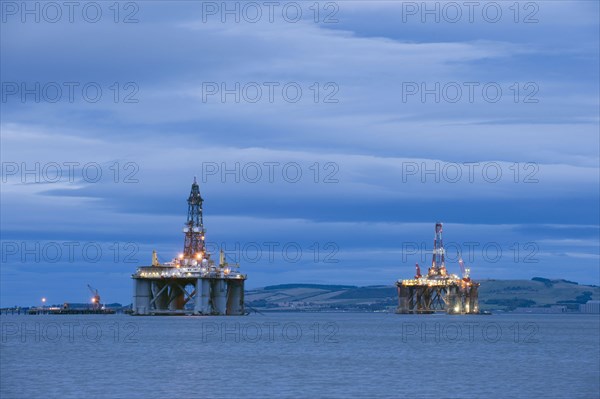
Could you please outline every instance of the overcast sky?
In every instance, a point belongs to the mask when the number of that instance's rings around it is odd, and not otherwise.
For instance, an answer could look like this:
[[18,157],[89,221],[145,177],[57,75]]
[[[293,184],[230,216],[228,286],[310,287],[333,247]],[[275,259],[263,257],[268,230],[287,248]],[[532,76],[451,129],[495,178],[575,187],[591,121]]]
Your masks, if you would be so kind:
[[143,1],[126,3],[100,2],[69,9],[65,6],[24,9],[21,2],[2,2],[1,47],[2,109],[1,113],[2,201],[1,306],[38,304],[43,296],[51,303],[87,301],[87,283],[99,289],[103,301],[131,303],[131,275],[138,265],[150,263],[153,248],[165,262],[182,250],[187,197],[195,175],[200,183],[209,248],[224,247],[231,259],[238,259],[249,288],[292,282],[365,285],[388,285],[413,275],[415,262],[428,266],[435,222],[444,221],[444,238],[448,245],[448,269],[458,274],[457,253],[461,252],[475,279],[551,277],[599,285],[599,10],[597,1],[561,1],[477,3],[472,9],[458,3],[430,3],[426,11],[420,2],[294,2],[254,3],[190,2]]

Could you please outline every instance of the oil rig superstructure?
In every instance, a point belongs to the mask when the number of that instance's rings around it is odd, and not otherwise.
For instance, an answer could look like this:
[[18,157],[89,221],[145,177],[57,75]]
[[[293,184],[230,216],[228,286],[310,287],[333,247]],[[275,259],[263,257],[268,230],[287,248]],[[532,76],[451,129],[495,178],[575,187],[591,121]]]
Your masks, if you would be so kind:
[[202,210],[203,200],[195,177],[188,200],[188,216],[183,231],[185,235],[184,251],[171,261],[161,264],[155,251],[153,251],[151,266],[140,266],[132,276],[134,282],[133,315],[245,315],[244,302],[244,284],[247,277],[236,270],[240,265],[227,263],[223,252],[221,249],[219,263],[215,264],[205,247],[205,233]]
[[423,276],[417,262],[416,267],[416,273],[413,279],[396,281],[399,302],[396,314],[429,314],[437,312],[444,312],[450,314],[479,314],[478,297],[479,284],[470,279],[470,269],[465,267],[461,258],[459,261],[462,277],[448,273],[445,263],[445,253],[442,236],[442,223],[438,222],[435,226],[435,233],[432,262],[427,274]]

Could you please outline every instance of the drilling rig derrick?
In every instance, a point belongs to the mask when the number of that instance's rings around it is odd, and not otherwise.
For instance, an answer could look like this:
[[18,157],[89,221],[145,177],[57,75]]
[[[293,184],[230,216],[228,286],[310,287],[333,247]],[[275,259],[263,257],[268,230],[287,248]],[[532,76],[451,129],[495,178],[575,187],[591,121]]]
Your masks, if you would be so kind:
[[422,276],[419,265],[417,263],[415,278],[407,280],[398,280],[396,284],[398,291],[398,304],[397,313],[404,314],[426,314],[438,312],[444,312],[450,314],[474,314],[479,313],[478,302],[478,291],[479,283],[473,282],[469,276],[470,269],[465,269],[462,258],[459,262],[461,273],[460,277],[455,274],[449,274],[446,268],[445,259],[445,253],[442,236],[442,223],[438,222],[435,226],[435,233],[431,267],[430,267],[426,276]]
[[227,263],[223,252],[218,266],[211,258],[205,246],[205,231],[203,221],[202,198],[195,177],[187,201],[188,205],[187,220],[183,228],[184,238],[183,252],[170,262],[160,263],[156,251],[153,251],[151,266],[141,266],[132,276],[134,282],[133,315],[244,315],[244,283],[247,277],[235,270],[239,265]]

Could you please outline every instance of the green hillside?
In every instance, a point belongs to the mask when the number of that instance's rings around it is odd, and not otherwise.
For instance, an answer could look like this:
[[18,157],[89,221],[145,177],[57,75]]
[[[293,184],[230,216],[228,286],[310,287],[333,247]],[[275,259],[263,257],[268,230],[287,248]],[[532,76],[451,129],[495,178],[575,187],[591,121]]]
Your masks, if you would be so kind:
[[600,299],[600,287],[594,286],[580,285],[576,283],[565,280],[551,280],[537,277],[531,280],[486,280],[481,282],[480,293],[480,306],[483,308],[511,308],[511,302],[524,301],[531,301],[528,303],[519,304],[516,306],[546,306],[558,304],[563,304],[574,308],[580,303],[584,303],[591,299]]
[[[251,309],[281,311],[320,311],[333,310],[376,311],[393,310],[397,304],[397,291],[395,286],[376,286],[360,287],[343,285],[291,284],[284,284],[248,291],[246,295],[246,303]],[[530,280],[482,280],[480,289],[479,300],[481,310],[512,310],[517,307],[548,306],[560,304],[575,309],[579,303],[584,303],[591,299],[600,299],[600,288],[596,286],[581,285],[567,280],[553,280],[537,277]]]

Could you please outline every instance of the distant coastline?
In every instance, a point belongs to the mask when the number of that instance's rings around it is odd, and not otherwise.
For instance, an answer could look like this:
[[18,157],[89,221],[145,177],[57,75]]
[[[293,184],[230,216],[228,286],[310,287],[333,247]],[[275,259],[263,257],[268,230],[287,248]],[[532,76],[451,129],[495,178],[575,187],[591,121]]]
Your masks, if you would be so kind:
[[[364,286],[325,284],[289,283],[287,284],[273,285],[246,291],[245,298],[250,311],[265,312],[282,312],[291,311],[314,312],[342,312],[346,311],[359,312],[382,312],[393,311],[398,303],[396,286],[390,285]],[[535,277],[530,280],[500,280],[496,279],[480,280],[479,304],[482,311],[531,313],[579,313],[585,308],[585,304],[590,303],[591,313],[595,313],[593,304],[600,299],[600,287],[595,285],[586,285],[564,279],[551,279],[540,277]],[[105,307],[119,313],[126,313],[130,308],[131,304],[107,303]],[[25,313],[37,306],[2,307],[2,314],[13,313],[18,309]],[[70,307],[77,309],[85,309],[90,304],[74,303]],[[62,307],[61,303],[49,305],[47,307]]]
[[[360,286],[321,284],[282,284],[246,291],[246,301],[248,306],[260,311],[363,311],[372,312],[393,311],[398,303],[396,286]],[[479,305],[481,310],[501,312],[511,311],[537,313],[559,313],[580,312],[580,305],[584,305],[590,301],[600,300],[600,287],[593,285],[586,285],[563,279],[549,279],[541,277],[535,277],[530,280],[500,280],[494,279],[480,280]]]

